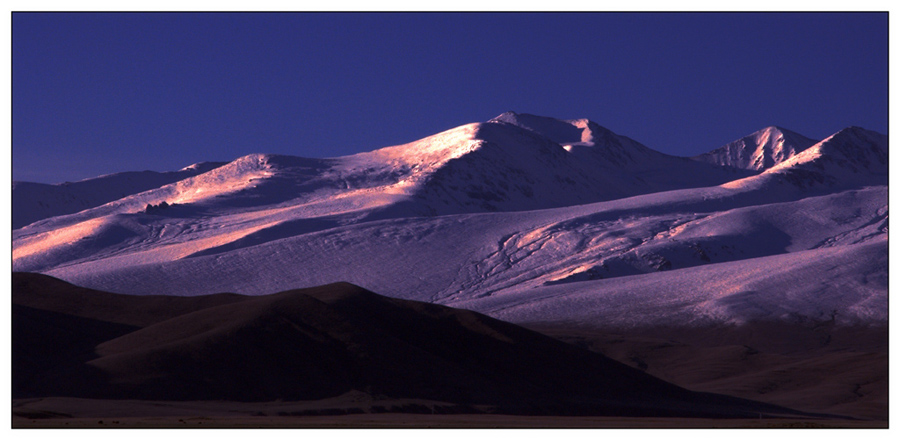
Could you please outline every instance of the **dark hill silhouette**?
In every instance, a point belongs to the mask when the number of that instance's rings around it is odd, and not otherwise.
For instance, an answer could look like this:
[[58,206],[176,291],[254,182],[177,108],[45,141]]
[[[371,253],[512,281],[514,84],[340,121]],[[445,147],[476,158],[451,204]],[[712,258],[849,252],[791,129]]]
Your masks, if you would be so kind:
[[644,416],[755,417],[762,415],[803,415],[784,408],[726,396],[688,391],[588,350],[473,312],[424,303],[383,297],[352,284],[340,283],[255,297],[224,294],[201,297],[149,297],[121,295],[82,289],[41,274],[13,273],[13,397],[65,396],[101,399],[269,401],[318,400],[357,390],[373,395],[449,402],[469,408],[488,406],[495,412],[517,414]]

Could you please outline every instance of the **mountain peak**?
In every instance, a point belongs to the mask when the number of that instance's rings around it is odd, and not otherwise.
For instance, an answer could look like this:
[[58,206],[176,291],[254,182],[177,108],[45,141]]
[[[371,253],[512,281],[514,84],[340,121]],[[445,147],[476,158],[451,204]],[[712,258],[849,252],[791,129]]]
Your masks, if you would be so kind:
[[621,137],[617,135],[610,130],[586,118],[566,120],[509,111],[502,114],[488,121],[488,123],[507,123],[534,132],[569,149],[572,145],[591,146],[598,144],[618,144],[615,140]]
[[507,111],[490,120],[488,121],[501,121],[506,122],[510,119],[512,119],[518,116],[518,113],[514,111]]
[[792,131],[776,126],[768,126],[713,151],[693,157],[694,160],[735,168],[760,171],[768,169],[793,157],[812,146],[816,141]]
[[837,132],[834,136],[843,135],[852,135],[860,137],[867,137],[871,136],[882,137],[880,133],[857,126],[849,126]]
[[565,144],[583,141],[585,127],[578,127],[568,121],[552,118],[523,113],[506,112],[488,121],[488,123],[507,123],[539,134],[554,142],[561,144]]

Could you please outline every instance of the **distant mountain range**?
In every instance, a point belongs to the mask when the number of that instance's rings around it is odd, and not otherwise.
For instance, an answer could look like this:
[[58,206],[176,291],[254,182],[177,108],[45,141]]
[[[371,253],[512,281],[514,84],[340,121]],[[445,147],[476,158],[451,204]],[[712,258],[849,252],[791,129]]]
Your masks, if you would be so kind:
[[121,173],[64,185],[13,184],[13,270],[45,273],[87,287],[132,294],[195,295],[224,292],[255,295],[344,281],[393,297],[438,303],[475,310],[512,322],[564,322],[615,328],[728,325],[771,320],[787,322],[834,322],[840,325],[879,324],[887,320],[887,136],[853,126],[817,142],[783,128],[769,127],[695,158],[664,155],[588,120],[563,120],[509,112],[483,123],[467,124],[411,143],[343,157],[320,159],[254,154],[223,164],[202,164],[172,173]]

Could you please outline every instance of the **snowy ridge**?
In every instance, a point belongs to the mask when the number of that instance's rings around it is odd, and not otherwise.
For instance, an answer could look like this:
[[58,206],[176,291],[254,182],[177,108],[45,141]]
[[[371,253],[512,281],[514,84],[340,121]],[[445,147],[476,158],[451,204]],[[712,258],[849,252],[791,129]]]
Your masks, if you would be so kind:
[[[184,179],[72,214],[45,219],[13,231],[13,270],[42,272],[84,286],[121,293],[192,295],[229,291],[255,295],[346,280],[386,295],[471,308],[513,321],[602,319],[619,326],[632,325],[615,316],[650,317],[655,313],[673,325],[737,324],[759,319],[821,320],[834,310],[845,325],[886,320],[887,136],[851,126],[760,173],[664,155],[586,120],[559,120],[509,112],[491,121],[464,125],[411,143],[344,157],[321,159],[255,154]],[[792,283],[792,290],[779,289],[779,283]]]
[[206,172],[152,189],[129,195],[93,208],[73,214],[59,216],[27,226],[21,233],[26,234],[33,230],[53,229],[60,226],[114,214],[131,214],[143,211],[148,204],[158,205],[163,202],[170,204],[198,203],[225,194],[238,192],[244,189],[254,186],[254,180],[272,175],[267,161],[271,156],[256,154],[240,158]]
[[772,126],[758,131],[710,152],[691,158],[695,160],[735,168],[760,171],[766,170],[791,158],[815,144],[816,141],[794,132],[778,127]]
[[213,162],[202,162],[183,168],[176,172],[166,172],[162,173],[150,171],[115,173],[72,183],[68,182],[54,185],[29,182],[12,182],[13,213],[12,224],[15,229],[42,219],[68,214],[91,208],[134,194],[155,188],[208,171],[225,164]]

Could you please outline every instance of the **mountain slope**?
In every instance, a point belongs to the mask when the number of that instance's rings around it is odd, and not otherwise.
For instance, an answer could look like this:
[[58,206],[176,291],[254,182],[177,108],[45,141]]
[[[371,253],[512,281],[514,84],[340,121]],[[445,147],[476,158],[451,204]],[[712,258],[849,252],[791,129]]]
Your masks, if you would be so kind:
[[513,288],[480,298],[451,301],[454,306],[476,310],[513,322],[558,322],[583,323],[609,329],[639,329],[643,327],[682,327],[735,326],[759,322],[806,324],[810,326],[833,321],[842,326],[884,325],[887,321],[887,241],[881,240],[869,243],[819,249],[612,279],[601,279],[531,288]]
[[[459,304],[489,312],[471,299],[500,296],[514,303],[528,304],[532,298],[523,294],[546,285],[569,283],[561,289],[577,289],[584,280],[617,278],[608,285],[629,282],[634,295],[647,295],[646,301],[634,302],[622,297],[621,307],[634,308],[621,316],[638,316],[658,309],[653,293],[684,270],[698,266],[713,269],[731,261],[736,267],[760,257],[783,256],[782,265],[807,251],[851,252],[873,243],[886,243],[887,200],[883,187],[787,202],[744,206],[740,198],[728,199],[737,206],[727,210],[722,200],[703,200],[712,195],[685,189],[680,199],[671,193],[555,210],[388,220],[311,231],[251,246],[175,260],[153,260],[156,250],[135,251],[52,269],[47,273],[94,287],[145,294],[161,289],[172,294],[195,294],[229,290],[258,295],[288,285],[315,285],[346,279],[396,297]],[[837,296],[825,298],[817,306],[792,309],[795,314],[817,319],[836,308],[847,323],[883,319],[874,314],[883,307],[886,279],[874,278],[868,283],[857,283],[846,293],[872,299],[866,306],[853,310]],[[693,306],[708,299],[694,294],[698,285],[724,276],[712,271],[672,292]],[[836,271],[804,275],[803,264],[787,275],[843,286],[852,272]],[[879,252],[861,254],[851,267],[887,276]],[[718,322],[762,318],[736,306],[703,316]],[[749,279],[734,279],[729,291],[738,296],[757,277],[766,277],[768,269],[748,270]],[[759,298],[778,298],[784,291],[774,282],[758,292]],[[673,324],[692,325],[693,315],[668,312]],[[661,284],[637,282],[652,273]],[[719,190],[733,198],[733,191]]]

